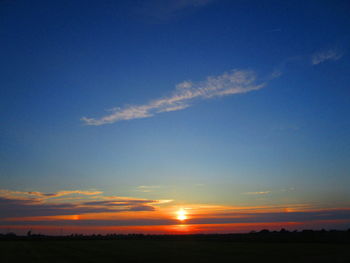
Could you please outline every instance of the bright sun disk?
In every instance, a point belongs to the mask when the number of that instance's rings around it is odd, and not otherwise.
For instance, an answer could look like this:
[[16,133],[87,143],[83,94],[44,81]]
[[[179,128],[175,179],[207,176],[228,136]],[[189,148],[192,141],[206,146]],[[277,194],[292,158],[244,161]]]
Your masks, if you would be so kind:
[[177,214],[177,219],[181,221],[183,221],[187,219],[186,213],[187,214],[185,210],[183,209],[181,209],[176,212]]

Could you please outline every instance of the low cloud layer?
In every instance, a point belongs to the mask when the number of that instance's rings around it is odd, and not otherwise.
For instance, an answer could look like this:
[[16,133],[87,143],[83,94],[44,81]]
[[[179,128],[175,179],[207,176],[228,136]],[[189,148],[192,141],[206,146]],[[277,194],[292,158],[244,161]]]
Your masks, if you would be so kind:
[[80,119],[88,125],[103,125],[118,122],[124,120],[128,120],[151,117],[157,114],[166,112],[182,110],[191,106],[198,100],[206,100],[216,97],[220,97],[229,95],[245,93],[263,88],[266,83],[256,83],[257,81],[255,73],[251,71],[238,70],[234,70],[215,77],[209,77],[204,81],[197,82],[185,81],[177,85],[173,93],[169,96],[153,100],[146,104],[122,107],[124,108],[113,108],[112,113],[96,119],[92,118],[84,117]]
[[[186,220],[186,224],[191,225],[205,224],[203,225],[255,223],[308,223],[324,221],[325,222],[350,222],[350,209],[346,208],[339,208],[337,209],[327,209],[306,211],[286,212],[270,212],[268,209],[254,212],[237,212],[227,211],[226,213],[213,215],[204,214],[192,215]],[[47,225],[58,226],[93,226],[97,227],[106,226],[147,226],[170,225],[176,225],[180,222],[174,218],[154,217],[144,217],[125,219],[120,219],[116,215],[114,219],[85,219],[81,220],[67,219],[62,220],[52,219],[46,220],[42,219],[36,220],[26,220],[24,217],[23,220],[12,220],[0,219],[0,225],[10,225],[14,226],[19,225],[39,225],[43,226]],[[92,207],[88,208],[81,208],[79,212],[82,214],[87,213],[97,213],[112,212],[107,208]],[[121,211],[153,211],[151,207],[146,205],[147,206],[138,206],[135,208],[120,210]],[[49,216],[48,212],[51,210],[46,209],[45,211]],[[57,210],[57,206],[52,209]]]
[[334,49],[329,49],[331,50],[327,50],[316,53],[312,56],[312,60],[311,61],[313,65],[317,65],[326,61],[332,60],[334,61],[339,59],[344,55],[338,51]]
[[[69,191],[60,191],[56,193],[28,192],[18,191],[0,190],[0,218],[23,217],[46,216],[74,215],[92,213],[110,213],[130,211],[155,211],[155,205],[171,202],[171,200],[155,200],[138,198],[111,196],[103,196],[101,191],[83,191],[79,190]],[[67,198],[63,199],[53,199],[51,198],[63,196],[61,195],[78,195],[78,197]]]
[[102,194],[103,192],[99,191],[73,190],[54,192],[56,193],[46,193],[35,191],[14,191],[10,190],[0,189],[0,197],[19,198],[24,199],[29,198],[33,199],[34,198],[46,199],[72,195],[83,195],[90,196]]
[[[199,204],[194,204],[183,207],[186,211],[188,217],[185,222],[179,222],[176,212],[180,208],[176,204],[161,206],[172,201],[113,196],[106,196],[98,191],[75,190],[71,191],[61,191],[54,193],[32,192],[0,190],[0,228],[7,228],[18,229],[22,227],[29,229],[35,227],[91,227],[95,229],[107,227],[149,227],[148,231],[152,232],[155,226],[170,227],[185,224],[189,226],[211,226],[235,224],[289,224],[313,224],[319,226],[330,223],[334,225],[350,222],[350,209],[346,207],[334,208],[323,208],[313,207],[307,204],[287,204],[260,206],[234,206]],[[265,192],[255,192],[251,194],[265,194]],[[130,232],[135,231],[129,228]],[[66,197],[61,198],[62,194]]]

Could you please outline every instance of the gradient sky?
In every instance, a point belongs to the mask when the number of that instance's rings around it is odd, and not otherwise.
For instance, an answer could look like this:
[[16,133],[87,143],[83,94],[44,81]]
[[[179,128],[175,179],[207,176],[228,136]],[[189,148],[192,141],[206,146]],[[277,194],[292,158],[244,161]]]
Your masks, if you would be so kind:
[[[263,228],[348,228],[350,224],[350,60],[350,1],[274,1],[226,0],[72,1],[2,0],[0,4],[0,190],[0,231],[36,228],[52,233],[48,229],[67,227],[67,232],[175,232],[179,231],[198,232],[235,232]],[[187,226],[176,221],[176,211],[182,207],[188,214]]]

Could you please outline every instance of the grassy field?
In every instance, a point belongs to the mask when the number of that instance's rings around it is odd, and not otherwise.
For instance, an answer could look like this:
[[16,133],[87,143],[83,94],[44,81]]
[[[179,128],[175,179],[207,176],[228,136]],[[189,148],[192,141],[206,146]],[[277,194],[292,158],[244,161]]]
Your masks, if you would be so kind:
[[0,262],[4,263],[23,262],[138,262],[309,262],[335,262],[350,262],[350,244],[320,244],[300,243],[296,244],[290,243],[245,243],[213,241],[165,240],[60,240],[56,241],[52,240],[24,240],[20,241],[0,241]]

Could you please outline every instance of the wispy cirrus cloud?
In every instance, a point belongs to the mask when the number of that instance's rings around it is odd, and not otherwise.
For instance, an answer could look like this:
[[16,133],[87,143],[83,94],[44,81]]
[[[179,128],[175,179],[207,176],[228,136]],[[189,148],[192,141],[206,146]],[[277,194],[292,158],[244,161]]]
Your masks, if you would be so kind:
[[112,109],[112,113],[96,119],[86,117],[80,118],[88,125],[101,125],[113,123],[125,120],[129,120],[141,118],[148,118],[160,113],[174,111],[182,110],[192,106],[195,101],[200,100],[205,100],[217,97],[221,97],[236,94],[241,94],[260,89],[264,87],[266,83],[257,83],[257,79],[256,75],[253,71],[237,70],[233,70],[215,77],[208,77],[206,80],[197,82],[185,81],[177,85],[173,93],[169,96],[153,100],[146,104],[140,105],[128,106],[121,108],[116,108]]
[[312,57],[311,60],[312,65],[317,65],[326,61],[331,60],[336,61],[334,60],[339,60],[343,55],[344,54],[335,49],[328,49],[330,50],[326,50],[315,53]]

